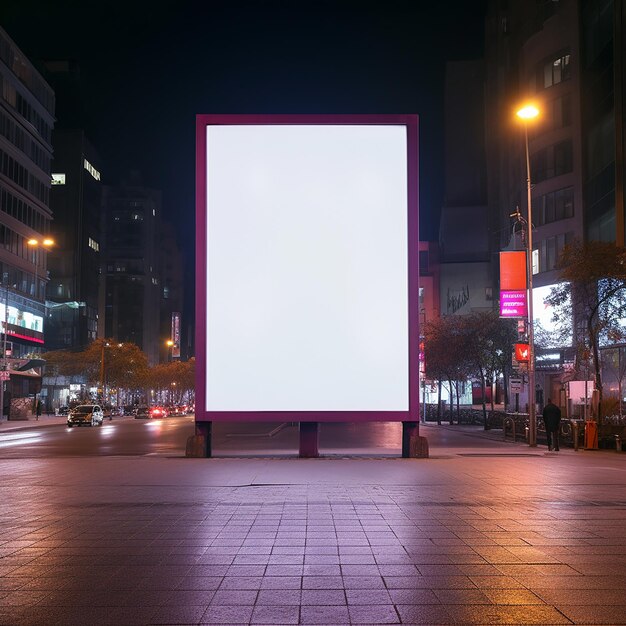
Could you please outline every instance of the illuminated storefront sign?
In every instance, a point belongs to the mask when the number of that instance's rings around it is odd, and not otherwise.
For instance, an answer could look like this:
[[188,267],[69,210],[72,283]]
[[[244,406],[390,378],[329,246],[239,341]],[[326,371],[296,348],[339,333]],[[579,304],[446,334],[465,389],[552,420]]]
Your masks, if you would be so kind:
[[[7,336],[19,338],[38,343],[44,343],[41,335],[43,332],[43,317],[32,313],[20,310],[13,306],[9,306],[6,313],[7,331]],[[5,315],[5,304],[0,302],[0,328],[4,329]]]
[[51,175],[51,183],[53,186],[56,185],[65,185],[66,183],[66,174],[62,173],[54,173],[52,174]]
[[521,362],[528,362],[530,353],[529,348],[529,344],[525,343],[515,343],[515,357],[516,361]]

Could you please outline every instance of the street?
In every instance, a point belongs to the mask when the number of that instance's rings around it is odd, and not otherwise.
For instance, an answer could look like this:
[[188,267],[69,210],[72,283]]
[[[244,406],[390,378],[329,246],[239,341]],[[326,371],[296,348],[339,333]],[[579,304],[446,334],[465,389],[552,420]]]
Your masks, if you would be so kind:
[[[0,426],[0,458],[44,458],[76,456],[80,457],[132,455],[143,456],[147,455],[184,456],[187,437],[194,434],[194,416],[159,419],[135,419],[128,417],[116,417],[110,421],[106,419],[101,427],[66,427],[63,418],[42,416],[39,422],[6,422]],[[216,422],[213,426],[213,456],[262,455],[298,455],[298,427],[296,423],[232,423]],[[367,422],[363,423],[323,423],[320,427],[320,454],[354,455],[371,454],[396,457],[401,455],[401,424],[392,422]],[[438,429],[431,426],[425,427],[432,447],[467,447],[467,438],[473,432],[482,436],[473,436],[473,445],[477,447],[489,447],[491,441],[499,434],[487,439],[478,427],[466,427],[460,431],[451,429]]]

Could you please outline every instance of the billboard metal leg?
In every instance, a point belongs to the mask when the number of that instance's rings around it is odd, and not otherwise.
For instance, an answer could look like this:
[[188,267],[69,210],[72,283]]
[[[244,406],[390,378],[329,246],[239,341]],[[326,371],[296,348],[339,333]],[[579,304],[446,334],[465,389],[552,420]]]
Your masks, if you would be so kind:
[[196,436],[189,438],[187,456],[192,456],[196,457],[209,458],[212,456],[212,421],[197,421],[195,427]]
[[419,435],[419,422],[415,421],[409,422],[402,422],[402,458],[428,458],[429,454],[427,438]]
[[319,422],[300,422],[299,429],[299,458],[315,458],[319,457]]

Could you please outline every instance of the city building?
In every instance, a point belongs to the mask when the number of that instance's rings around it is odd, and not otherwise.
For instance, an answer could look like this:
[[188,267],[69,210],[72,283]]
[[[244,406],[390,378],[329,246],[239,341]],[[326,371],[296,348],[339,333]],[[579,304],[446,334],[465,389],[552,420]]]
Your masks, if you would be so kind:
[[[546,0],[531,3],[524,0],[493,0],[489,6],[486,23],[485,107],[489,221],[497,226],[490,231],[492,249],[505,249],[511,244],[511,215],[519,209],[522,216],[527,216],[524,123],[516,119],[515,112],[524,102],[533,101],[541,113],[537,119],[527,122],[532,191],[534,319],[544,337],[550,337],[551,311],[544,306],[544,297],[558,280],[557,260],[564,245],[576,239],[610,241],[624,246],[624,170],[623,31],[624,13],[622,0]],[[573,375],[583,375],[567,345],[551,345],[537,343],[537,401],[541,404],[548,396],[565,402],[566,384]]]
[[498,300],[494,298],[493,252],[489,235],[493,227],[488,215],[487,204],[485,146],[483,119],[484,103],[483,90],[475,87],[484,83],[484,64],[481,59],[447,63],[444,100],[445,124],[445,175],[444,202],[441,212],[439,239],[440,283],[440,311],[442,315],[457,315],[493,309]]
[[41,349],[45,340],[45,297],[47,278],[47,250],[43,244],[50,236],[52,215],[50,205],[52,146],[52,135],[54,123],[55,99],[53,90],[4,30],[0,29],[0,310],[2,360],[1,369],[10,369],[9,381],[2,382],[3,408],[6,415],[10,399],[34,397],[39,390],[41,378],[39,371],[29,367],[21,371]]
[[183,339],[182,327],[183,313],[183,259],[175,237],[170,227],[160,223],[160,264],[159,271],[161,292],[160,319],[161,352],[160,357],[161,362],[174,359],[189,358]]
[[102,239],[101,233],[102,169],[99,157],[82,130],[56,129],[53,134],[54,155],[52,177],[51,207],[53,212],[52,234],[55,241],[54,249],[49,253],[49,265],[50,279],[47,289],[47,319],[46,350],[71,349],[83,349],[97,337],[99,285],[101,271]]
[[128,180],[118,186],[104,186],[103,203],[104,236],[105,248],[103,295],[101,299],[100,336],[114,338],[121,342],[133,342],[145,352],[151,365],[155,365],[167,352],[163,350],[170,333],[161,328],[161,309],[163,294],[161,275],[163,252],[158,238],[160,233],[161,192],[144,186],[140,176],[137,172],[133,172]]

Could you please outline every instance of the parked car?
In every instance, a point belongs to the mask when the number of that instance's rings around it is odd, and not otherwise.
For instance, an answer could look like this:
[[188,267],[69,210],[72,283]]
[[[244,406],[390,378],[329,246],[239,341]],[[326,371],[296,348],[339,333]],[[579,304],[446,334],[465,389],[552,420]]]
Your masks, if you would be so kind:
[[83,405],[79,405],[69,411],[67,419],[67,426],[71,427],[74,425],[79,425],[86,424],[92,426],[97,425],[101,426],[103,422],[104,416],[103,409],[98,405],[87,404]]
[[140,419],[149,418],[150,416],[150,410],[148,406],[141,405],[134,407],[134,416],[136,419]]

